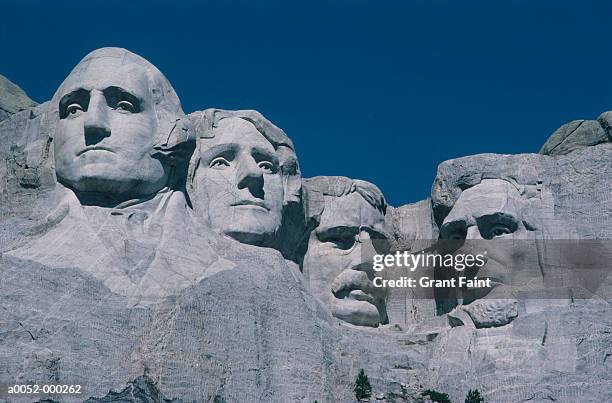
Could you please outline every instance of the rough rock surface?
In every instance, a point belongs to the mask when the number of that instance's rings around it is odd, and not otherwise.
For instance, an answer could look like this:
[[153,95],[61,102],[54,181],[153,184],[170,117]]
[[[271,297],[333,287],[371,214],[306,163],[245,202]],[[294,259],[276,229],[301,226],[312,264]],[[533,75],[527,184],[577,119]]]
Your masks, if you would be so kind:
[[[355,326],[333,316],[328,306],[315,297],[297,263],[269,244],[242,242],[215,232],[206,221],[206,213],[192,213],[190,203],[198,203],[197,193],[189,194],[190,186],[163,192],[139,205],[153,204],[153,214],[143,214],[138,207],[110,208],[81,204],[70,190],[57,183],[51,135],[55,127],[48,111],[57,107],[46,103],[11,115],[0,124],[0,269],[0,384],[80,384],[83,392],[79,397],[40,396],[39,401],[85,401],[332,402],[352,402],[355,377],[362,367],[371,381],[375,401],[426,401],[420,393],[428,388],[449,394],[452,401],[463,401],[468,390],[477,388],[487,401],[504,402],[529,401],[593,402],[612,401],[612,280],[605,270],[589,294],[545,299],[531,298],[504,303],[484,298],[440,312],[433,295],[419,295],[393,290],[385,300],[389,323],[376,323],[378,327]],[[609,187],[612,175],[609,113],[603,113],[598,120],[568,125],[551,140],[546,153],[511,155],[484,154],[446,161],[440,165],[430,199],[397,208],[388,207],[384,219],[374,214],[378,192],[362,191],[365,201],[349,199],[356,208],[338,213],[360,212],[352,240],[385,231],[392,239],[392,249],[416,252],[438,246],[452,212],[471,193],[467,206],[478,205],[476,186],[504,181],[502,196],[514,193],[529,200],[523,207],[520,223],[542,251],[551,252],[552,240],[590,240],[598,249],[589,262],[601,265],[612,261],[612,196]],[[565,251],[562,255],[539,254],[545,279],[556,270],[582,264]],[[33,401],[27,397],[7,396],[0,391],[0,402]],[[263,174],[250,172],[250,188],[261,186]],[[285,179],[283,195],[302,196],[298,187],[288,187]],[[337,194],[344,197],[355,195],[353,181],[350,186]],[[231,166],[233,160],[223,153],[225,160],[207,167]],[[351,267],[362,274],[364,254]],[[266,139],[277,153],[282,141]],[[236,176],[227,185],[243,188]],[[353,287],[356,302],[366,295]],[[297,164],[284,170],[295,178]],[[334,218],[349,219],[351,214],[331,214]],[[291,211],[294,221],[300,211]],[[248,120],[259,114],[248,112]]]
[[398,207],[389,207],[386,216],[386,225],[393,236],[393,249],[398,250],[406,250],[417,251],[425,249],[432,246],[434,240],[438,239],[438,229],[434,222],[431,199],[428,199]]
[[36,102],[32,101],[23,90],[9,80],[0,74],[0,122],[9,116],[16,113],[33,107],[37,105]]
[[[607,401],[611,398],[605,385],[609,385],[610,379],[606,356],[610,353],[612,320],[609,302],[612,298],[610,291],[609,258],[599,258],[594,260],[608,271],[601,281],[602,285],[590,299],[529,299],[518,302],[517,315],[510,324],[499,328],[479,329],[468,326],[459,326],[448,332],[442,332],[431,360],[430,379],[438,389],[448,391],[453,401],[461,399],[468,390],[460,384],[478,388],[488,401]],[[440,165],[432,191],[432,202],[437,222],[441,224],[459,198],[462,192],[488,179],[502,178],[515,182],[524,193],[534,192],[549,209],[539,213],[540,243],[547,239],[602,239],[598,252],[603,257],[610,254],[611,222],[610,206],[612,198],[607,186],[610,170],[607,162],[612,156],[612,145],[608,143],[577,149],[568,154],[551,157],[533,154],[513,155],[484,154],[447,161]],[[485,314],[495,306],[483,305],[480,312],[491,319],[495,316],[505,317],[508,311],[501,310],[492,316]],[[568,253],[559,263],[569,266],[579,264],[580,256],[573,260]],[[550,276],[558,266],[554,264],[543,270]],[[475,310],[467,308],[476,319]]]
[[610,142],[612,138],[611,134],[609,121],[611,112],[605,112],[598,117],[597,120],[575,120],[561,126],[548,138],[538,153],[553,156],[566,154],[580,148],[596,145],[601,143]]
[[143,375],[137,378],[122,390],[118,392],[112,391],[102,398],[90,398],[84,402],[89,403],[132,402],[134,401],[143,402],[165,402],[163,403],[180,402],[175,399],[168,399],[161,394],[154,382],[149,378]]
[[461,190],[479,184],[483,179],[498,178],[516,178],[519,183],[530,186],[536,191],[543,188],[542,197],[551,203],[553,215],[540,218],[553,233],[557,239],[590,239],[597,238],[608,239],[612,237],[611,223],[612,219],[609,208],[612,198],[612,194],[607,189],[608,178],[612,171],[612,167],[605,163],[612,155],[612,145],[606,143],[591,147],[586,147],[569,154],[554,157],[535,154],[501,155],[493,154],[484,154],[450,160],[443,163],[438,167],[438,174],[432,188],[432,203],[436,222],[439,226],[461,193]]

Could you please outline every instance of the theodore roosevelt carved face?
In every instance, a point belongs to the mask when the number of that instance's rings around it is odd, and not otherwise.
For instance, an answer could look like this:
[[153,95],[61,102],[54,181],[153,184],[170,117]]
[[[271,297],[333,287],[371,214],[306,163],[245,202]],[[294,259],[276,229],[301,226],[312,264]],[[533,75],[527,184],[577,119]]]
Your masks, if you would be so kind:
[[383,246],[387,244],[383,229],[386,205],[383,195],[377,187],[367,182],[341,177],[321,177],[305,180],[305,188],[313,199],[317,194],[322,198],[320,202],[322,210],[318,218],[318,226],[311,232],[303,265],[303,270],[313,294],[329,308],[333,316],[354,325],[371,326],[387,323],[384,289],[374,287],[372,281],[374,275],[371,260],[374,253],[387,253]]

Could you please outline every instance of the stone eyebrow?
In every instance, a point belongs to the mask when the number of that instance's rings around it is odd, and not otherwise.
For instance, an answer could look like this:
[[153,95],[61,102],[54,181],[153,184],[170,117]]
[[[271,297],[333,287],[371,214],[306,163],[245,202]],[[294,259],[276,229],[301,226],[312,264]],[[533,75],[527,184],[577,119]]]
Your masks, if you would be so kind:
[[358,229],[356,226],[346,225],[335,225],[331,226],[318,227],[314,230],[316,230],[317,235],[330,236],[338,235],[343,234],[347,234],[349,233],[355,235],[358,233]]
[[109,104],[113,106],[120,100],[124,99],[132,103],[137,109],[139,112],[142,108],[141,107],[142,102],[141,98],[136,95],[131,91],[117,86],[109,86],[102,91]]
[[253,155],[257,158],[266,158],[270,159],[277,164],[279,163],[278,158],[275,151],[271,151],[262,147],[257,146],[253,146],[252,151]]
[[237,148],[236,144],[230,143],[223,144],[218,144],[206,149],[201,151],[200,155],[203,160],[206,160],[206,158],[212,158],[220,154],[225,154],[235,152],[236,148]]
[[60,119],[66,118],[66,109],[71,103],[76,101],[82,106],[84,110],[88,110],[87,109],[89,102],[90,91],[86,89],[82,88],[78,88],[68,93],[61,97],[58,107],[59,107]]

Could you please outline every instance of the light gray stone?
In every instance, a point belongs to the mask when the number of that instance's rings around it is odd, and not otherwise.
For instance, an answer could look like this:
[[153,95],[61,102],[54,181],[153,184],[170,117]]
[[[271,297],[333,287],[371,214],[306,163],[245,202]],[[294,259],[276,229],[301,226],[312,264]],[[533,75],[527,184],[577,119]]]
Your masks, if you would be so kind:
[[461,308],[466,311],[469,315],[476,327],[480,328],[491,327],[497,327],[507,325],[518,316],[518,301],[514,299],[479,299]]
[[434,244],[438,237],[438,228],[435,224],[433,214],[431,199],[428,199],[398,207],[389,206],[385,218],[388,231],[392,233],[391,245],[394,250],[406,250],[415,252],[426,249]]
[[[287,135],[257,112],[208,109],[185,118],[173,88],[154,67],[136,55],[120,49],[97,50],[78,65],[50,102],[11,115],[0,123],[0,335],[0,384],[81,384],[84,392],[78,401],[160,400],[223,402],[354,401],[354,378],[363,367],[378,401],[423,402],[422,390],[434,389],[462,402],[468,390],[478,388],[487,401],[611,401],[612,283],[605,263],[612,261],[612,198],[610,192],[612,144],[590,144],[567,135],[556,156],[536,154],[508,155],[484,154],[446,161],[440,165],[430,199],[397,208],[389,207],[376,185],[343,177],[320,177],[301,181],[294,147]],[[484,245],[495,255],[479,273],[500,279],[499,286],[486,295],[421,295],[373,290],[371,255],[393,250],[419,251],[443,246],[443,239],[456,235],[473,248]],[[239,190],[238,171],[225,178],[211,168],[216,157],[242,164],[263,163],[245,176],[265,179],[248,192],[265,189],[272,214],[239,216],[214,197]],[[125,122],[136,117],[109,109],[108,88],[94,87],[101,82],[121,78],[110,86],[157,89],[140,98],[155,105],[156,119],[144,113],[141,132]],[[118,176],[101,150],[86,150],[109,169],[100,170],[93,164],[73,164],[71,147],[82,147],[87,135],[98,144],[110,144],[141,176],[144,183],[130,187],[133,171]],[[569,297],[524,298],[524,283],[553,282],[584,266],[593,266],[596,273]],[[223,154],[207,155],[215,145],[245,152],[236,160]],[[90,92],[86,106],[70,96],[73,86]],[[255,159],[254,144],[268,151],[266,158]],[[453,297],[453,305],[443,312],[436,312],[439,304]],[[266,171],[276,157],[281,177]],[[128,133],[154,139],[144,142],[126,139]],[[597,120],[608,134],[609,113]],[[556,240],[581,241],[557,249]],[[146,152],[164,154],[148,163]],[[232,227],[252,236],[236,236]]]
[[374,274],[371,262],[374,253],[387,253],[382,248],[388,251],[389,237],[384,231],[386,203],[382,194],[376,186],[368,182],[341,177],[315,177],[304,181],[307,202],[306,209],[307,215],[315,224],[309,238],[307,251],[303,261],[303,272],[313,294],[329,308],[335,317],[356,325],[369,326],[377,326],[388,322],[385,304],[385,290],[373,286],[372,281]]
[[24,91],[5,77],[0,74],[0,121],[1,121],[12,115],[21,111],[35,107],[37,103],[31,100]]
[[[438,238],[438,228],[434,221],[431,199],[428,199],[398,207],[389,206],[385,217],[387,230],[391,233],[390,246],[393,251],[407,251],[411,253],[418,253],[434,246]],[[390,324],[397,324],[406,329],[410,328],[420,323],[430,323],[436,320],[436,304],[432,290],[402,288],[393,288],[388,290],[386,305]],[[384,273],[389,279],[398,278],[405,275],[400,268],[387,268]],[[420,268],[418,272],[424,274],[425,268]],[[428,274],[433,278],[433,272]]]
[[178,97],[171,85],[159,70],[143,58],[124,49],[114,48],[104,48],[92,52],[79,62],[55,93],[48,111],[49,120],[56,123],[52,136],[56,174],[59,182],[74,191],[85,204],[114,206],[124,203],[134,204],[135,200],[150,198],[165,188],[170,189],[184,186],[186,161],[193,151],[196,136],[183,112]]
[[[558,294],[553,298],[539,297],[535,294],[525,294],[527,298],[507,299],[508,293],[493,294],[458,308],[469,314],[474,326],[455,310],[447,315],[454,317],[453,330],[439,332],[429,364],[429,386],[449,393],[453,401],[461,401],[469,388],[477,387],[488,401],[604,401],[610,398],[605,386],[611,383],[603,358],[608,352],[610,343],[608,330],[611,326],[609,302],[612,293],[596,287],[586,300]],[[452,228],[444,228],[461,216],[466,235],[472,216],[474,224],[472,234],[482,237],[474,212],[489,209],[519,216],[526,230],[536,235],[534,241],[515,249],[515,253],[530,255],[528,244],[539,249],[537,259],[521,265],[505,264],[507,268],[535,267],[534,273],[540,271],[548,292],[548,283],[592,263],[603,268],[603,276],[596,278],[603,284],[610,283],[610,241],[594,242],[592,248],[572,247],[574,241],[580,246],[594,238],[610,239],[610,194],[607,183],[610,172],[607,162],[612,155],[611,144],[600,144],[575,150],[568,154],[555,156],[483,154],[446,161],[440,165],[432,191],[432,203],[436,219],[443,235]],[[505,246],[508,252],[512,244],[521,245],[522,239],[514,239]],[[484,239],[481,243],[498,241]],[[531,282],[523,282],[525,288]]]
[[568,123],[562,126],[553,133],[547,140],[540,150],[540,154],[549,155],[561,155],[569,153],[579,148],[595,145],[609,141],[609,136],[597,120],[577,120]]
[[229,111],[211,109],[191,114],[198,137],[198,146],[191,163],[189,189],[195,210],[215,232],[249,244],[275,248],[282,251],[288,257],[294,259],[297,253],[296,246],[303,236],[304,229],[302,207],[300,170],[293,143],[283,131],[256,111]]
[[[382,332],[360,334],[351,327],[341,326],[307,289],[297,265],[275,249],[246,244],[218,234],[202,216],[191,209],[194,202],[185,185],[188,155],[181,144],[192,142],[189,132],[190,120],[179,126],[180,104],[165,79],[145,61],[122,49],[104,49],[93,52],[75,70],[50,102],[12,116],[0,123],[0,132],[5,141],[0,144],[1,195],[0,214],[0,306],[5,315],[0,315],[0,383],[69,383],[82,385],[84,399],[115,399],[110,391],[135,391],[186,401],[348,401],[353,397],[352,386],[359,367],[368,367],[378,393],[392,391],[400,382],[409,383],[413,372],[392,369],[398,361],[411,368],[422,368],[422,351],[393,351],[396,335]],[[128,112],[112,119],[104,88],[91,89],[88,103],[60,103],[61,99],[73,101],[68,84],[84,90],[105,81],[126,88],[130,83],[112,83],[117,76],[107,66],[116,63],[119,54],[130,72],[120,78],[160,82],[164,91],[150,91],[161,122],[147,122],[161,131],[147,132],[155,139],[166,138],[160,143],[146,142],[146,152],[165,152],[171,175],[158,190],[155,165],[137,164],[147,186],[125,187],[133,172],[117,175],[101,150],[86,150],[109,169],[100,169],[89,159],[74,165],[74,144],[82,146],[87,131],[100,144],[109,144],[129,163],[146,159],[142,143],[134,150],[123,150],[137,144],[124,137],[134,127],[112,123],[133,118]],[[301,183],[296,160],[293,172],[283,178],[284,198],[301,207]],[[384,359],[375,358],[381,351],[374,348],[382,337],[391,340]],[[145,374],[156,388],[128,386]],[[61,118],[69,109],[75,116],[69,127]],[[101,116],[88,117],[93,98]],[[53,144],[62,136],[74,140],[72,144]],[[257,112],[245,112],[246,117],[258,116]],[[104,128],[104,112],[109,120]],[[144,94],[143,102],[153,101]]]

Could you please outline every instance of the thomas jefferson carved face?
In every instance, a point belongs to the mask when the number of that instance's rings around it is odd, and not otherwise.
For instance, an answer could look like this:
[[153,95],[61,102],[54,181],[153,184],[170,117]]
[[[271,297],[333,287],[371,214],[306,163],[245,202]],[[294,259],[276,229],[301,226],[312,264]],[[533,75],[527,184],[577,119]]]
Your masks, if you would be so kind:
[[325,196],[325,207],[318,227],[311,233],[303,265],[312,293],[328,306],[335,317],[355,325],[376,326],[387,321],[384,294],[384,290],[373,286],[372,281],[374,274],[370,262],[373,254],[382,251],[374,251],[373,246],[379,245],[384,238],[382,231],[385,215],[370,205],[357,191],[343,196]]
[[205,147],[200,153],[200,163],[196,175],[196,180],[203,193],[201,201],[211,227],[217,231],[245,243],[267,245],[281,226],[284,194],[283,181],[275,148],[257,129],[253,124],[243,118],[229,117],[220,120],[214,129],[214,137],[205,140]]
[[55,163],[58,180],[75,191],[105,193],[124,199],[150,194],[158,191],[167,184],[168,173],[161,161],[154,156],[154,143],[157,131],[157,120],[145,67],[137,63],[122,64],[122,58],[114,57],[91,58],[81,69],[75,69],[62,85],[61,90],[57,97],[59,101],[59,117],[54,140]]

